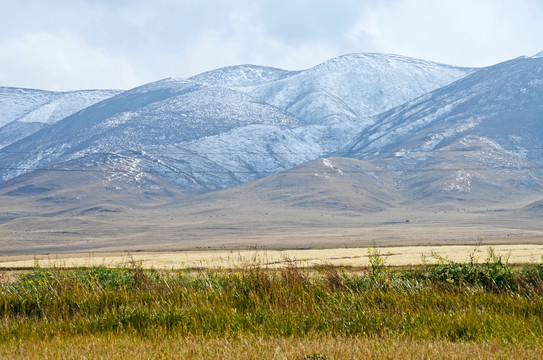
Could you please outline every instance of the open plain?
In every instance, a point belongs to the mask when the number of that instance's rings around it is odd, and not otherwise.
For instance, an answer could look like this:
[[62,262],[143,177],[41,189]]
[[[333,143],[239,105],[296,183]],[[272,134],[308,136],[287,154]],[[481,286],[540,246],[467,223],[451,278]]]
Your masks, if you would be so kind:
[[[458,209],[445,205],[441,208],[408,211],[400,209],[369,213],[335,208],[325,209],[305,209],[259,203],[255,198],[249,198],[241,205],[216,196],[206,202],[159,206],[152,209],[122,209],[118,211],[99,211],[79,215],[71,213],[52,216],[35,214],[12,207],[12,212],[17,213],[17,218],[0,224],[0,266],[6,268],[29,268],[38,263],[42,267],[119,266],[135,260],[147,269],[214,267],[231,268],[253,262],[263,266],[279,266],[293,260],[302,266],[329,264],[340,266],[368,266],[368,249],[376,248],[391,266],[418,265],[424,262],[436,262],[439,256],[455,262],[467,262],[471,254],[483,261],[489,246],[494,246],[496,253],[514,263],[539,263],[543,254],[543,231],[541,227],[539,212],[523,212],[512,209]],[[39,213],[44,209],[23,204]]]

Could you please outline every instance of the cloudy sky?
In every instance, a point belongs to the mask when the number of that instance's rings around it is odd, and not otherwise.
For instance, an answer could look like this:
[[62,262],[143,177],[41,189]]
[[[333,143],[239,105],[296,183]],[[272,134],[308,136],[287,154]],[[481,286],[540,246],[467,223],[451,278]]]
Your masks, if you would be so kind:
[[255,0],[0,0],[0,86],[8,86],[63,90],[98,88],[126,89],[166,77],[185,77],[223,66],[248,63],[273,66],[292,70],[307,68],[338,55],[355,52],[382,52],[399,54],[461,66],[484,66],[524,55],[532,55],[543,50],[543,0],[533,0]]

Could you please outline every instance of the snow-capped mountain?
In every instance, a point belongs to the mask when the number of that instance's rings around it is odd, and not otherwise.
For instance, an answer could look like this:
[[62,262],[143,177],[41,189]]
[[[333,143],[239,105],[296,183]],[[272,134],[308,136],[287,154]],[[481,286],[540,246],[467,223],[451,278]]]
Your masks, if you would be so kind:
[[355,141],[346,148],[345,155],[362,158],[368,158],[385,154],[395,154],[399,156],[413,152],[427,152],[441,148],[468,135],[472,135],[484,138],[505,150],[534,162],[541,166],[543,162],[541,155],[543,144],[543,58],[529,58],[523,57],[483,69],[465,78],[377,116],[374,125],[362,132]]
[[62,92],[53,92],[49,91],[17,88],[0,87],[0,149],[29,135],[47,125],[51,125],[62,119],[98,102],[113,96],[121,92],[116,90],[89,90]]
[[[482,69],[464,69],[394,55],[358,54],[338,57],[308,70],[292,71],[249,65],[221,68],[186,79],[165,79],[122,92],[109,91],[62,93],[2,88],[0,110],[0,221],[2,250],[18,252],[28,248],[29,228],[40,251],[94,249],[98,246],[132,246],[139,235],[139,246],[147,246],[150,238],[179,243],[188,232],[196,244],[211,233],[224,244],[223,232],[229,232],[234,240],[242,229],[251,243],[261,239],[255,229],[282,230],[278,243],[290,242],[291,231],[299,226],[317,239],[323,237],[319,230],[333,226],[343,233],[345,224],[358,231],[350,234],[350,240],[372,234],[359,232],[369,218],[376,227],[393,223],[411,226],[412,214],[425,221],[431,241],[441,226],[448,227],[456,240],[479,237],[487,219],[501,227],[507,219],[506,235],[542,237],[540,221],[543,193],[543,56],[523,57]],[[469,230],[457,235],[459,218]]]
[[[279,129],[295,128],[300,125],[298,119],[279,109],[255,99],[241,92],[216,86],[204,85],[190,81],[166,79],[124,92],[72,115],[4,149],[5,155],[0,161],[5,169],[2,174],[4,181],[36,168],[56,166],[71,161],[70,166],[101,166],[113,162],[129,163],[142,171],[159,171],[179,185],[185,185],[184,179],[188,179],[187,187],[193,182],[191,175],[180,176],[185,158],[192,156],[203,157],[207,155],[176,151],[175,165],[170,165],[163,159],[172,159],[171,155],[162,151],[169,148],[175,151],[176,146],[194,140],[203,139],[249,125],[267,126]],[[78,165],[73,161],[80,159]],[[192,169],[186,169],[187,174]]]
[[[393,55],[357,54],[338,57],[308,70],[296,72],[248,65],[223,68],[198,75],[188,80],[166,79],[120,93],[55,122],[1,150],[0,177],[4,181],[35,171],[91,171],[109,190],[155,188],[160,181],[165,181],[184,191],[205,192],[224,189],[266,177],[316,159],[332,155],[371,160],[370,165],[402,189],[405,204],[412,200],[440,196],[444,199],[470,199],[490,189],[507,189],[506,194],[538,193],[542,187],[539,150],[543,147],[541,130],[543,58],[521,58],[479,70],[460,68]],[[505,168],[508,174],[497,179],[496,174]],[[426,183],[418,177],[426,175]]]
[[[397,106],[426,93],[441,87],[472,73],[473,69],[455,67],[396,55],[380,54],[351,54],[335,58],[307,70],[291,75],[279,80],[249,87],[243,90],[254,97],[285,110],[299,117],[307,124],[329,124],[349,120],[367,118]],[[366,120],[365,124],[372,123]]]
[[398,183],[406,185],[404,193],[412,201],[416,199],[439,203],[448,199],[455,199],[459,201],[473,200],[480,204],[518,201],[523,198],[539,198],[543,190],[542,154],[543,140],[543,58],[523,57],[483,69],[458,81],[377,116],[374,124],[364,131],[338,155],[371,160],[385,171],[395,173]]
[[[40,167],[85,166],[99,167],[108,164],[123,164],[123,171],[141,173],[156,172],[182,188],[203,191],[222,189],[266,176],[335,151],[349,141],[369,123],[361,117],[362,109],[388,108],[405,98],[412,98],[473,71],[391,55],[368,54],[343,56],[302,72],[247,65],[223,68],[198,75],[188,80],[166,79],[121,93],[64,119],[4,149],[6,156],[0,160],[2,179],[6,180]],[[312,117],[305,111],[294,111],[288,96],[293,96],[304,108],[323,114],[327,111],[335,112],[334,116]],[[333,101],[321,101],[323,92],[333,97]],[[337,104],[357,111],[337,111]],[[405,84],[399,92],[391,82]],[[125,169],[131,163],[132,170]]]

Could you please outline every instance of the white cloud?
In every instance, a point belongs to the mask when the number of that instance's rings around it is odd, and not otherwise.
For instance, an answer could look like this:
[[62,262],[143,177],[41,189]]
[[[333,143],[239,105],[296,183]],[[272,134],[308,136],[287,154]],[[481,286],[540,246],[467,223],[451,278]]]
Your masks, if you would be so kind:
[[366,0],[295,0],[233,0],[225,1],[203,0],[120,0],[116,1],[96,0],[48,0],[7,1],[0,14],[0,86],[20,86],[59,89],[104,87],[127,88],[169,76],[187,77],[211,69],[234,64],[251,63],[291,69],[307,68],[338,55],[354,52],[389,52],[457,65],[474,66],[488,65],[522,55],[531,55],[543,50],[543,20],[543,3],[539,0]]
[[4,86],[10,86],[40,88],[51,90],[85,89],[94,88],[129,88],[140,84],[141,82],[131,64],[125,59],[102,50],[92,48],[85,43],[84,39],[70,33],[51,34],[44,32],[26,34],[18,38],[4,39],[0,43],[0,83]]
[[361,41],[368,45],[372,51],[395,53],[458,65],[471,66],[485,66],[523,55],[531,55],[543,47],[539,34],[543,34],[543,17],[542,4],[532,0],[505,1],[501,0],[463,0],[447,1],[425,0],[400,0],[379,5],[366,12],[357,23],[349,30],[349,37],[353,43]]
[[307,41],[301,43],[289,43],[272,34],[267,33],[261,24],[246,12],[233,11],[228,15],[229,23],[223,23],[221,28],[213,28],[202,32],[193,38],[186,41],[183,56],[178,60],[184,65],[183,76],[189,76],[204,71],[224,66],[250,63],[278,67],[288,69],[298,69],[310,67],[337,55],[339,51],[336,47],[324,40]]

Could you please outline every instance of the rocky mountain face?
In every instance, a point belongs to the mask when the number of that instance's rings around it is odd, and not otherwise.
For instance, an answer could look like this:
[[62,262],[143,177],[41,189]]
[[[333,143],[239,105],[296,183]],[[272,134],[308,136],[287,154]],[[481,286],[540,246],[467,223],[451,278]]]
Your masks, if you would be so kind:
[[[326,206],[344,203],[359,212],[401,206],[431,206],[436,202],[496,204],[504,201],[542,198],[543,98],[543,57],[520,58],[479,70],[454,67],[393,55],[371,54],[352,54],[339,57],[303,71],[292,71],[249,65],[223,68],[197,75],[189,79],[166,79],[119,93],[111,91],[65,94],[65,102],[48,92],[14,89],[4,90],[10,100],[0,103],[4,113],[0,130],[0,140],[11,138],[0,150],[0,194],[23,195],[37,174],[76,172],[91,176],[107,192],[138,191],[154,193],[160,188],[169,190],[159,194],[201,193],[230,188],[259,179],[260,189],[303,187],[302,193],[293,190],[282,198],[293,206]],[[59,103],[52,109],[53,98]]]

